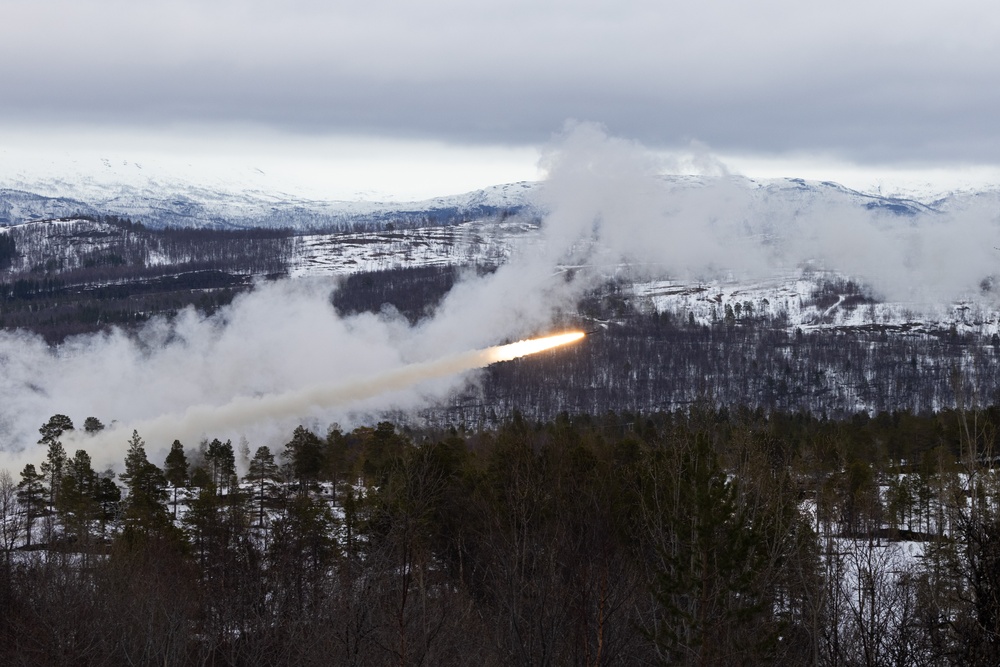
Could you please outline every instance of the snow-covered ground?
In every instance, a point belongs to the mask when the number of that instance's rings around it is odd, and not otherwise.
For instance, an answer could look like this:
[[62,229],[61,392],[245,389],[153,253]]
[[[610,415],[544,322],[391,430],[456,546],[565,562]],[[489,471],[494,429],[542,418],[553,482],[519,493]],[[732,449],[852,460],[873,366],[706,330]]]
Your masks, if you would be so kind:
[[824,285],[846,280],[847,276],[833,272],[789,271],[772,279],[744,281],[722,279],[701,281],[654,280],[635,283],[631,289],[635,306],[658,312],[669,312],[687,319],[690,315],[699,325],[722,321],[730,308],[736,320],[760,318],[783,321],[791,328],[856,330],[860,329],[891,328],[902,332],[923,333],[950,329],[954,324],[956,332],[988,337],[1000,332],[1000,309],[989,298],[971,298],[952,303],[878,302],[866,295],[839,294],[833,304],[818,299],[816,294]]
[[522,221],[498,222],[487,220],[477,220],[454,226],[434,227],[406,230],[333,235],[327,234],[306,235],[298,239],[296,258],[290,271],[292,277],[340,275],[406,267],[441,266],[482,263],[501,264],[507,260],[515,244],[530,235],[537,235],[537,226]]

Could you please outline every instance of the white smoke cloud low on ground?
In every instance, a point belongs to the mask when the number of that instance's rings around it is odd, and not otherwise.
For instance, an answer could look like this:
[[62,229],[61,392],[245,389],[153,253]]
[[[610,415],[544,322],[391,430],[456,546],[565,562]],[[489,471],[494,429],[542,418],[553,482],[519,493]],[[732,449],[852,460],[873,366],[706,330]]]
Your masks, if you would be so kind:
[[588,237],[592,239],[580,261],[613,263],[623,261],[683,280],[715,277],[762,278],[808,265],[847,274],[865,284],[881,299],[931,305],[962,298],[993,298],[978,294],[981,281],[1000,270],[1000,190],[956,198],[940,210],[915,206],[909,216],[878,206],[867,208],[863,198],[835,187],[798,185],[792,181],[759,183],[735,174],[699,145],[685,161],[702,172],[697,178],[661,176],[676,164],[678,157],[658,158],[635,143],[607,136],[598,125],[574,124],[542,159],[548,171],[543,203],[548,209],[549,236],[563,250]]
[[[79,427],[88,415],[120,427],[96,439],[67,440],[67,449],[87,448],[98,465],[121,464],[132,424],[147,425],[142,435],[154,460],[178,437],[190,448],[201,438],[248,438],[251,444],[279,447],[299,422],[322,428],[333,420],[348,420],[350,411],[410,410],[437,402],[469,379],[464,373],[407,387],[393,386],[354,401],[291,401],[258,422],[247,415],[261,396],[294,396],[305,388],[334,392],[396,373],[408,365],[427,362],[548,331],[555,313],[572,310],[583,292],[626,260],[653,273],[681,278],[754,277],[792,270],[808,262],[854,275],[887,298],[935,302],[975,292],[981,280],[997,270],[997,201],[986,197],[948,212],[901,216],[866,209],[845,199],[787,196],[753,187],[707,155],[699,158],[707,174],[697,180],[664,179],[668,165],[636,143],[609,136],[599,125],[569,124],[543,156],[547,176],[541,202],[548,212],[539,240],[516,251],[510,262],[488,276],[468,275],[453,288],[430,317],[414,326],[389,313],[339,317],[330,303],[331,281],[305,280],[261,284],[209,318],[187,309],[171,321],[155,319],[133,335],[120,331],[72,338],[54,349],[35,336],[20,332],[0,332],[0,447],[6,452],[0,464],[12,470],[43,458],[36,430],[54,413],[68,414]],[[184,422],[184,415],[207,414],[234,401],[242,412],[239,428],[223,428],[215,418]],[[601,267],[597,270],[562,272],[565,266]]]

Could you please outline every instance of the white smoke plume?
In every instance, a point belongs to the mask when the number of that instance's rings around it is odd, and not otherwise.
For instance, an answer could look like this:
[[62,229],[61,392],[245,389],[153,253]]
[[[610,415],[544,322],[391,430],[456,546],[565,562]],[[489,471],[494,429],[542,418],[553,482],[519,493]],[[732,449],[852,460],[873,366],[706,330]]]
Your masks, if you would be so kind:
[[410,388],[423,382],[453,376],[498,362],[511,360],[574,342],[584,338],[583,332],[570,332],[456,354],[426,362],[408,364],[394,370],[345,378],[335,383],[312,386],[277,394],[237,397],[222,405],[192,405],[182,414],[161,416],[87,435],[71,433],[64,436],[68,443],[99,452],[116,451],[118,444],[127,439],[130,428],[157,442],[166,442],[173,438],[196,442],[207,433],[245,432],[262,423],[273,425],[304,416]]
[[[455,286],[430,317],[414,326],[388,313],[339,317],[329,302],[333,281],[305,280],[262,284],[210,318],[187,309],[172,321],[154,320],[135,335],[121,332],[76,337],[53,349],[26,332],[0,332],[0,467],[14,468],[43,459],[37,429],[54,413],[68,414],[79,427],[87,415],[120,425],[119,437],[79,440],[98,464],[121,463],[131,425],[139,425],[153,461],[177,437],[190,448],[201,438],[247,436],[252,444],[280,445],[297,423],[323,425],[346,417],[345,403],[313,401],[303,409],[303,388],[360,388],[372,378],[389,378],[409,367],[549,330],[556,312],[572,309],[585,289],[624,262],[676,278],[761,277],[811,262],[855,276],[888,298],[931,303],[976,292],[980,281],[998,270],[997,199],[986,197],[945,212],[906,217],[866,210],[845,200],[787,196],[753,187],[711,157],[699,156],[707,174],[697,179],[663,178],[665,163],[638,144],[609,136],[597,125],[572,123],[542,158],[547,174],[542,204],[548,212],[538,241],[517,250],[511,261],[489,276],[469,275]],[[352,398],[351,410],[410,409],[434,403],[469,379],[461,373],[406,386],[376,387]],[[267,399],[277,406],[245,430],[214,418],[197,426],[196,415],[246,410],[263,416]],[[567,266],[598,267],[589,271],[565,272]],[[185,414],[195,426],[180,428]]]

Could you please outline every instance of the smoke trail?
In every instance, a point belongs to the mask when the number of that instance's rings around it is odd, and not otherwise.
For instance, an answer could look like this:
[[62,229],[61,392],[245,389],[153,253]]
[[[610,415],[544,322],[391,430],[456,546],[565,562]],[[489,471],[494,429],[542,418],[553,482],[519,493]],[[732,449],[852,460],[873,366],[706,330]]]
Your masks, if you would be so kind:
[[317,411],[352,403],[395,391],[403,390],[428,380],[449,376],[538,353],[581,340],[586,335],[581,332],[571,332],[460,353],[427,362],[409,364],[398,369],[340,384],[318,385],[274,395],[238,397],[221,406],[194,405],[181,414],[165,415],[129,424],[119,424],[96,435],[65,434],[66,448],[71,451],[77,447],[87,449],[97,465],[109,465],[120,461],[124,456],[126,439],[133,429],[150,442],[161,444],[177,439],[187,442],[195,442],[206,436],[223,432],[239,432],[258,423],[294,419]]

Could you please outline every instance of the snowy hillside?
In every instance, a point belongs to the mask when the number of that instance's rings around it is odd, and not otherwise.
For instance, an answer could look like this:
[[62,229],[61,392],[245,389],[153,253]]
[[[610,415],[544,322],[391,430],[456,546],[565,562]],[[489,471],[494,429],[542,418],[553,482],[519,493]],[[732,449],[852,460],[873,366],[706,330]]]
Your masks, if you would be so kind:
[[300,199],[276,194],[257,192],[234,193],[189,187],[152,191],[125,187],[101,196],[84,197],[44,195],[34,191],[6,188],[0,183],[0,225],[13,225],[30,221],[84,215],[114,215],[140,221],[151,227],[211,227],[222,228],[285,227],[303,230],[314,229],[354,229],[389,222],[414,226],[463,220],[491,215],[501,215],[522,210],[535,186],[528,183],[508,184],[464,194],[416,202],[323,201]]
[[851,283],[848,277],[831,272],[799,271],[768,280],[747,282],[718,280],[693,282],[670,280],[647,281],[634,284],[631,290],[633,305],[645,310],[677,315],[682,319],[708,325],[729,319],[734,323],[764,319],[782,323],[790,329],[856,331],[895,331],[900,333],[929,334],[952,330],[977,336],[989,337],[1000,332],[1000,309],[994,301],[985,298],[947,303],[916,303],[880,301],[867,294],[862,287]]
[[[460,190],[437,192],[425,187],[386,192],[357,189],[356,179],[339,171],[331,172],[319,165],[299,164],[265,159],[261,156],[226,159],[203,155],[196,150],[179,155],[151,155],[113,151],[103,154],[89,152],[41,153],[0,145],[0,225],[47,218],[66,217],[78,213],[126,217],[150,226],[288,226],[298,228],[346,228],[352,222],[414,217],[413,212],[441,220],[455,216],[469,218],[467,211],[498,211],[524,205],[523,189],[533,189],[531,184],[513,183],[464,193]],[[412,181],[421,181],[421,174],[414,172]]]
[[[767,321],[789,329],[929,333],[952,330],[986,338],[1000,332],[1000,309],[991,292],[983,292],[952,303],[897,302],[881,299],[862,283],[854,283],[850,275],[808,267],[785,270],[766,279],[739,280],[722,278],[698,280],[633,278],[629,265],[565,268],[594,270],[596,280],[615,280],[625,285],[628,303],[645,312],[669,313],[686,321],[710,325],[728,319],[733,322]],[[394,230],[307,234],[276,239],[256,251],[271,262],[244,262],[243,266],[267,266],[266,274],[282,273],[295,278],[349,275],[389,269],[504,264],[517,249],[539,240],[540,228],[527,220],[511,218],[507,220],[483,219],[456,224]],[[60,274],[85,267],[120,266],[166,267],[209,259],[191,248],[205,249],[195,238],[192,245],[180,244],[155,232],[87,219],[66,219],[19,224],[0,232],[15,239],[18,252],[6,272],[6,281],[18,275],[31,276],[54,272]],[[247,243],[234,242],[243,254],[251,251]]]
[[[285,176],[249,167],[214,173],[194,164],[168,166],[105,158],[84,164],[74,162],[29,164],[23,156],[16,159],[0,154],[0,222],[0,226],[75,215],[113,215],[139,221],[148,226],[240,228],[253,227],[287,227],[297,229],[373,229],[391,221],[396,227],[445,224],[524,211],[536,216],[542,212],[541,183],[525,182],[503,184],[460,194],[449,194],[420,201],[400,201],[382,193],[344,191],[335,184],[299,188]],[[766,227],[770,220],[754,220],[755,214],[782,209],[792,215],[804,210],[825,206],[847,207],[906,216],[926,212],[964,207],[987,199],[997,202],[997,192],[927,193],[896,196],[859,192],[828,181],[807,181],[795,178],[759,179],[732,176],[724,184],[746,204],[748,221]],[[718,186],[718,179],[673,175],[661,177],[668,193],[682,197],[712,184]]]
[[513,183],[419,201],[402,201],[383,194],[347,191],[335,183],[301,188],[289,175],[265,172],[250,166],[215,170],[194,161],[190,164],[164,164],[105,158],[82,160],[44,161],[0,151],[0,225],[78,215],[113,215],[138,221],[148,226],[240,228],[255,227],[288,227],[298,229],[356,229],[390,221],[412,225],[451,222],[520,210],[528,201],[537,184]]
[[328,234],[306,235],[298,239],[296,256],[290,271],[292,277],[324,275],[345,275],[406,267],[447,266],[470,264],[501,264],[507,260],[517,239],[529,234],[537,233],[537,228],[525,223],[514,222],[504,223],[476,221],[448,227],[429,227],[411,230],[332,235]]

